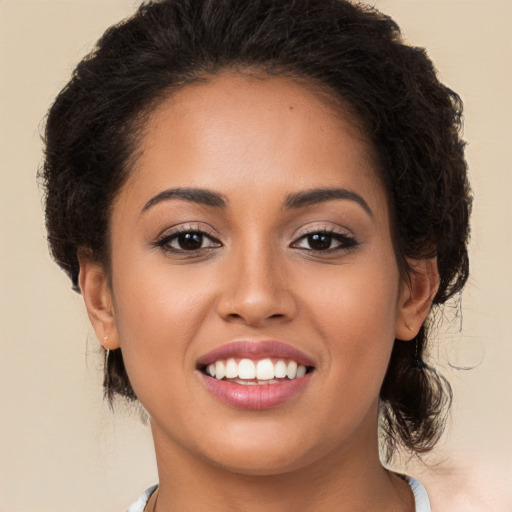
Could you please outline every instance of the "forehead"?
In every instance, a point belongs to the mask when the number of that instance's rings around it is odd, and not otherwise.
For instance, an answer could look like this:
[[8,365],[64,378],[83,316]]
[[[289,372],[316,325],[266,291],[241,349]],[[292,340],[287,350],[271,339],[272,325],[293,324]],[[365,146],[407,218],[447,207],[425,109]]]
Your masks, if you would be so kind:
[[376,173],[372,148],[353,115],[339,102],[325,92],[310,84],[287,78],[259,78],[231,73],[226,73],[201,82],[185,86],[165,99],[149,116],[139,141],[138,156],[127,184],[136,189],[138,194],[153,195],[170,186],[210,188],[228,193],[244,187],[256,191],[265,186],[278,190],[283,187],[297,190],[323,186],[360,186],[382,195],[382,185]]
[[365,152],[370,159],[374,151],[362,127],[362,123],[349,106],[324,87],[306,79],[286,77],[271,77],[260,75],[251,75],[232,72],[224,72],[187,85],[178,89],[162,101],[152,112],[147,121],[141,142],[143,147],[147,148],[156,131],[164,127],[169,131],[170,125],[174,125],[177,130],[204,135],[206,131],[196,132],[198,128],[210,127],[214,132],[235,124],[243,131],[239,135],[250,131],[255,135],[264,120],[273,123],[281,129],[285,126],[298,128],[308,124],[323,133],[340,131],[347,132],[355,139],[365,145]]

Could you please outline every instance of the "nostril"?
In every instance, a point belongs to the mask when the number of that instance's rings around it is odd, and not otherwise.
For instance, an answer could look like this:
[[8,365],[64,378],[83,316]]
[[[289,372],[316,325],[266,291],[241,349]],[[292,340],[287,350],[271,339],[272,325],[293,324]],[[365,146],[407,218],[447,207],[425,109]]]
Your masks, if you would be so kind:
[[222,294],[217,305],[217,310],[220,317],[226,321],[237,322],[241,322],[251,326],[259,326],[269,321],[276,322],[281,322],[294,317],[296,313],[296,306],[295,301],[290,293],[271,293],[271,289],[266,291],[259,289],[254,284],[251,286],[247,285],[230,288],[228,287]]

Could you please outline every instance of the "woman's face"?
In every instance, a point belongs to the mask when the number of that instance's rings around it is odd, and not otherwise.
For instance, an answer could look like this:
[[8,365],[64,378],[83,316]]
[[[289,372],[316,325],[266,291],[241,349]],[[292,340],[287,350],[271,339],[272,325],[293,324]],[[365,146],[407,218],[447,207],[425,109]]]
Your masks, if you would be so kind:
[[320,94],[289,80],[274,78],[262,80],[236,75],[221,75],[204,84],[187,86],[164,102],[153,114],[142,137],[133,173],[115,200],[111,221],[112,253],[111,298],[115,323],[109,339],[118,339],[133,389],[150,415],[157,448],[243,473],[272,474],[303,467],[316,461],[346,457],[376,443],[378,397],[394,340],[406,289],[402,287],[393,250],[385,191],[375,173],[369,146],[348,116],[343,116]]

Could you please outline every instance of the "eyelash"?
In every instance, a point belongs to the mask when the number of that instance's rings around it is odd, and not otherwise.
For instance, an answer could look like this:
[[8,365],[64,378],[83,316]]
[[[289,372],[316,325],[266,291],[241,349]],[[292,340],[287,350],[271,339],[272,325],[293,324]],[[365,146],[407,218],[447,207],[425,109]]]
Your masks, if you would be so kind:
[[311,237],[318,236],[322,236],[327,238],[331,245],[333,240],[338,242],[338,247],[324,249],[304,248],[303,249],[310,253],[323,254],[331,254],[349,250],[357,246],[358,243],[354,237],[346,233],[342,233],[332,228],[313,228],[308,231],[296,239],[296,241],[292,242],[291,247],[298,247],[299,242],[306,240]]
[[[221,247],[222,243],[210,233],[202,229],[190,226],[182,226],[169,233],[162,236],[156,241],[154,245],[169,253],[193,255]],[[314,228],[301,235],[289,245],[293,248],[302,249],[308,253],[323,254],[331,254],[350,250],[358,245],[356,239],[351,235],[339,232],[332,228]],[[207,247],[201,247],[189,249],[181,247],[172,247],[172,243],[187,235],[199,237],[200,245],[202,245],[207,238],[211,244]],[[320,249],[300,247],[299,244],[311,237],[325,237],[330,245],[334,241],[338,242],[338,246],[333,248]]]
[[[159,238],[154,245],[161,248],[165,251],[171,253],[194,255],[214,248],[221,247],[222,245],[212,234],[202,229],[190,226],[183,226],[176,229],[172,233],[167,233]],[[192,235],[201,237],[201,246],[207,238],[213,244],[208,247],[201,247],[193,249],[189,249],[172,247],[171,242],[178,241],[180,237],[184,237],[187,235]]]

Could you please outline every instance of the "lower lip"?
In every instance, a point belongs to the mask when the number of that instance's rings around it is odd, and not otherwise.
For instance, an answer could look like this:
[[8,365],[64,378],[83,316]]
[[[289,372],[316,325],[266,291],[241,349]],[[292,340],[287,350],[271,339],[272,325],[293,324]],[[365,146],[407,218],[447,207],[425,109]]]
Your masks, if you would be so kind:
[[288,402],[303,390],[309,382],[311,378],[311,373],[297,379],[289,380],[284,380],[280,383],[272,384],[243,385],[213,378],[206,375],[201,372],[197,372],[205,385],[210,392],[221,401],[235,408],[257,410],[268,409],[279,406]]

